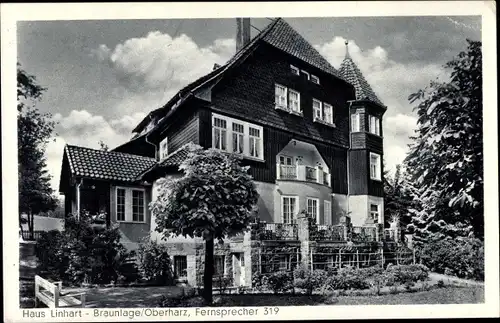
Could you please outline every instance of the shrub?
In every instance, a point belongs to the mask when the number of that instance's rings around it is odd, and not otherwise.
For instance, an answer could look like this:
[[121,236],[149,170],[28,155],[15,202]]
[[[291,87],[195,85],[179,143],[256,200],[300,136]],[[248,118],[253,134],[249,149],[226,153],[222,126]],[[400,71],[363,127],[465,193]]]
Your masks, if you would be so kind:
[[140,244],[138,250],[138,265],[141,278],[146,282],[157,285],[174,285],[174,276],[170,257],[168,254],[168,250],[166,244],[159,244],[155,241],[149,241]]
[[233,285],[233,281],[232,277],[231,277],[220,275],[213,277],[213,287],[218,289],[222,295],[223,294],[224,294],[228,287]]
[[268,279],[268,275],[259,272],[255,272],[252,276],[252,287],[257,290],[262,292],[263,291],[267,290],[269,288]]
[[484,280],[484,242],[476,238],[468,238],[461,237],[454,239],[450,238],[432,242],[422,246],[419,250],[419,255],[423,263],[433,271],[440,273],[444,273],[462,278],[480,280]]
[[308,270],[303,266],[299,266],[294,272],[294,286],[298,288],[304,289],[308,295],[312,294],[314,290],[321,288],[325,281],[327,274],[324,270],[316,270],[312,271]]
[[424,281],[428,279],[429,270],[426,266],[419,264],[413,265],[403,265],[391,266],[387,268],[387,273],[388,277],[396,283],[402,284],[409,290],[416,282],[420,281]]
[[278,271],[267,275],[267,285],[268,289],[272,290],[276,294],[282,292],[286,292],[293,289],[293,273],[285,271]]
[[123,267],[131,255],[120,242],[120,234],[117,228],[111,228],[95,227],[90,224],[90,219],[82,216],[79,220],[71,216],[66,219],[66,226],[65,231],[57,233],[53,231],[43,234],[37,244],[35,251],[39,260],[40,270],[51,278],[74,284],[88,283],[97,284],[109,283],[116,280],[123,275]]
[[366,273],[359,269],[351,267],[346,267],[339,269],[336,275],[330,276],[326,279],[325,284],[328,284],[331,289],[336,290],[362,289],[369,288],[369,284],[366,279]]

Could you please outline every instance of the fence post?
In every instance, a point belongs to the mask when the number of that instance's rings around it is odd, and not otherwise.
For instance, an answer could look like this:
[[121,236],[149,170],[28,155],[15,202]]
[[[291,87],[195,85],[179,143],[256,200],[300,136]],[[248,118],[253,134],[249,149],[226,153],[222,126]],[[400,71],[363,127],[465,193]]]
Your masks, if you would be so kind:
[[380,250],[381,258],[381,263],[383,269],[384,266],[384,257],[383,246]]
[[359,251],[360,250],[356,249],[356,258],[357,268],[360,268],[359,257]]
[[339,269],[342,268],[342,249],[339,248]]

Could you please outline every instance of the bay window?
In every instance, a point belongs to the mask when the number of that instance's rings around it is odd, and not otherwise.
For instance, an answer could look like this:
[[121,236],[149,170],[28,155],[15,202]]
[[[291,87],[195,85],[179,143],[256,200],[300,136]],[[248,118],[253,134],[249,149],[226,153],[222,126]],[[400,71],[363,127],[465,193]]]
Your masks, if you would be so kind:
[[351,131],[354,132],[360,132],[360,115],[359,113],[355,113],[351,115]]
[[380,135],[380,118],[374,116],[370,116],[369,119],[369,131],[374,134],[379,135]]
[[218,149],[232,153],[236,153],[245,156],[258,159],[263,160],[263,128],[260,126],[228,117],[216,114],[212,114],[212,128],[213,140],[212,147]]
[[145,212],[146,208],[145,197],[145,193],[144,189],[137,188],[123,187],[116,187],[115,194],[116,207],[115,212],[117,222],[145,222]]

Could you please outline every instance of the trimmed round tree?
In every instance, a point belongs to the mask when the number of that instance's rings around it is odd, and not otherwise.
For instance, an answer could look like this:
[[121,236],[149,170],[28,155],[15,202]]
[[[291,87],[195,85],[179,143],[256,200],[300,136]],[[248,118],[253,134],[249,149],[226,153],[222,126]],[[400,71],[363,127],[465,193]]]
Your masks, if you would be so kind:
[[158,181],[158,196],[150,205],[151,210],[156,219],[156,230],[163,234],[163,239],[169,238],[170,234],[194,238],[199,237],[205,239],[204,297],[207,304],[212,304],[212,285],[214,254],[214,239],[222,240],[247,231],[255,213],[258,196],[252,177],[248,173],[249,166],[240,166],[241,157],[214,149],[203,150],[200,146],[190,145],[188,155],[178,168],[183,172],[182,178],[163,178]]

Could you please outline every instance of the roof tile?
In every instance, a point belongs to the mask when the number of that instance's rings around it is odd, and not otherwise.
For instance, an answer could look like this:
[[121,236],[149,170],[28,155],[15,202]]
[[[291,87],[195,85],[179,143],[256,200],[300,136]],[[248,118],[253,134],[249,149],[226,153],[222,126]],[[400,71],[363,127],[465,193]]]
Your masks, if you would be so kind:
[[349,55],[346,56],[342,63],[340,68],[340,72],[343,76],[345,80],[353,85],[355,89],[356,95],[356,100],[369,100],[382,106],[384,105],[377,96],[369,84],[364,77],[362,73]]
[[138,175],[155,164],[156,160],[152,158],[119,152],[98,150],[84,147],[66,145],[65,152],[67,156],[70,167],[71,173],[76,176],[80,176],[97,179],[103,179],[134,182]]

